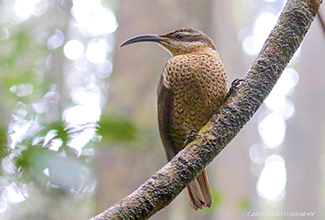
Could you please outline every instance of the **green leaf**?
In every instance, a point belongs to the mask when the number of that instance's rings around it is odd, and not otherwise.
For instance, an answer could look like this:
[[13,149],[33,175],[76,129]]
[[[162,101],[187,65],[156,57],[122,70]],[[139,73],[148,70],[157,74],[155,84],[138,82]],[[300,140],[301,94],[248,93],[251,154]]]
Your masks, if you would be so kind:
[[102,137],[102,141],[131,141],[135,139],[136,129],[134,125],[128,120],[120,118],[119,119],[115,118],[104,118],[98,123],[99,127],[98,132]]

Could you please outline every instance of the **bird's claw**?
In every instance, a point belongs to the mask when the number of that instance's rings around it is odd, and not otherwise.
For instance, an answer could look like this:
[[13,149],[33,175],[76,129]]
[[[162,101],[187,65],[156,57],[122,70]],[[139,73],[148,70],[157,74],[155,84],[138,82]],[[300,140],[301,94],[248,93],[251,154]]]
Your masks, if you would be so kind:
[[245,81],[244,79],[235,79],[232,83],[228,93],[226,97],[227,100],[234,92],[235,92],[238,87],[242,85]]

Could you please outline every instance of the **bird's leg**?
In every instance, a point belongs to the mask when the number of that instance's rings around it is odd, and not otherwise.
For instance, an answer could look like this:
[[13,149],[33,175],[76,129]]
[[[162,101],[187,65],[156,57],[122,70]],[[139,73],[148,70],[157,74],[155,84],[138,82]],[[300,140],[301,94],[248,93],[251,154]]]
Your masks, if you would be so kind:
[[198,136],[199,136],[198,131],[195,129],[193,129],[189,131],[186,133],[186,138],[184,142],[184,146],[182,147],[185,147],[191,142]]
[[235,94],[235,91],[246,81],[243,79],[235,79],[232,83],[228,93],[227,94],[225,100],[229,98],[234,92]]

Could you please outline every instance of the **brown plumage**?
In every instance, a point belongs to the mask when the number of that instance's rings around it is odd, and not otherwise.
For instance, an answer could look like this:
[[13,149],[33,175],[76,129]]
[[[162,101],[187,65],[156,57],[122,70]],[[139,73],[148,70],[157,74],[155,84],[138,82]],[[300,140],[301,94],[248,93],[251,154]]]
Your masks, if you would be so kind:
[[[158,120],[160,133],[168,161],[172,159],[178,152],[184,148],[187,134],[194,130],[198,131],[210,120],[213,114],[217,113],[218,109],[224,102],[227,91],[226,85],[227,81],[223,65],[219,57],[213,42],[208,36],[201,32],[190,28],[184,28],[161,35],[139,35],[128,40],[121,46],[143,41],[150,41],[157,42],[171,52],[173,56],[166,64],[162,72],[158,87]],[[206,170],[203,170],[187,188],[187,193],[191,207],[196,210],[211,206],[212,198]]]

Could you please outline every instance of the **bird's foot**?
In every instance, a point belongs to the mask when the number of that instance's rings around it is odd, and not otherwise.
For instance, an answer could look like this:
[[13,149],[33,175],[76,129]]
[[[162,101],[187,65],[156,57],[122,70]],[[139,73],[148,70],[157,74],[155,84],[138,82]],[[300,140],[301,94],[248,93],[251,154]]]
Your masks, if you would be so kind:
[[184,147],[185,147],[191,142],[198,136],[199,136],[198,131],[195,129],[191,130],[186,133],[186,138],[184,142]]
[[232,83],[228,93],[226,97],[227,100],[234,92],[235,94],[235,91],[246,81],[243,79],[235,79]]

